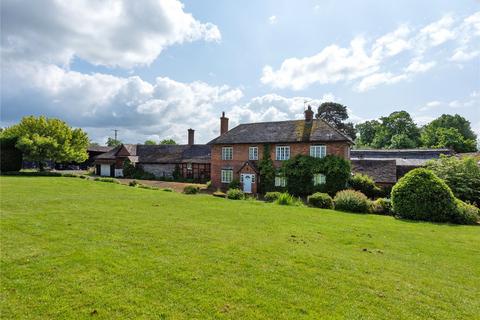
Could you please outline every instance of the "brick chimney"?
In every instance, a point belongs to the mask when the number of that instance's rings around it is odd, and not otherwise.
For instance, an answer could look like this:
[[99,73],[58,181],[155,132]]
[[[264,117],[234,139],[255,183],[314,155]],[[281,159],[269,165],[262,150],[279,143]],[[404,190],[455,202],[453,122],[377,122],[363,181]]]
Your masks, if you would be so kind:
[[220,119],[220,135],[222,135],[228,131],[228,124],[229,118],[225,117],[225,112],[222,112],[222,117]]
[[304,111],[305,117],[305,121],[309,122],[313,120],[314,112],[312,110],[310,105],[308,105],[307,110]]
[[190,128],[189,130],[188,128],[188,145],[194,145],[194,134],[195,130]]

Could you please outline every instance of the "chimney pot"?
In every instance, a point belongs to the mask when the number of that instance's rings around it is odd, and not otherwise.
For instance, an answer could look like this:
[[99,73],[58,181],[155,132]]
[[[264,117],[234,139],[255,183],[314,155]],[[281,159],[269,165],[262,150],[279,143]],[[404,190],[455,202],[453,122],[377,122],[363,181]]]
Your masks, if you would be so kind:
[[222,115],[220,119],[220,135],[222,135],[228,131],[228,126],[229,118],[225,117],[225,112],[222,112]]
[[194,134],[195,130],[191,128],[189,129],[188,130],[188,145],[194,145]]

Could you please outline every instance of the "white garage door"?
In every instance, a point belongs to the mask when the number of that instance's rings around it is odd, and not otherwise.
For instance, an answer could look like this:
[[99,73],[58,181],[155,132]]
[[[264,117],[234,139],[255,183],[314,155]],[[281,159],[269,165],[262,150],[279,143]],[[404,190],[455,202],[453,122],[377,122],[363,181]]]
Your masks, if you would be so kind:
[[109,164],[101,164],[100,173],[101,176],[110,176],[111,173],[110,173],[111,168]]

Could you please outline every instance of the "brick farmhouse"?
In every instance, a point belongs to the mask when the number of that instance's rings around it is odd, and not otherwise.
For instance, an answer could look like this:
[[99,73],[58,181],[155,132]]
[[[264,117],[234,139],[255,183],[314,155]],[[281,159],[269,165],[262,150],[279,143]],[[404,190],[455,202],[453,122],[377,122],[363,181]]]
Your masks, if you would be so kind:
[[[211,146],[211,182],[213,187],[225,190],[233,179],[238,179],[244,192],[251,193],[256,193],[258,189],[259,177],[258,163],[263,157],[264,150],[269,150],[271,158],[276,168],[280,168],[283,162],[299,154],[321,157],[328,155],[335,155],[346,159],[350,159],[350,151],[353,141],[347,136],[323,120],[314,118],[314,113],[309,105],[305,113],[305,118],[301,120],[241,124],[228,131],[228,120],[223,113],[220,119],[221,135],[207,144]],[[275,180],[276,186],[285,186],[285,179],[279,176]],[[325,177],[315,177],[315,182],[320,183],[324,182]]]

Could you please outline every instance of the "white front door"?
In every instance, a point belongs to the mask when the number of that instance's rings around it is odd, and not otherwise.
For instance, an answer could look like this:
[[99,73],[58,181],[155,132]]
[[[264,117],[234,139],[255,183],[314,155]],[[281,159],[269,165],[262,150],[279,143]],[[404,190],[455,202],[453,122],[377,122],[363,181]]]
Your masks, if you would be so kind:
[[246,193],[251,193],[252,191],[252,184],[253,174],[243,174],[243,192]]

